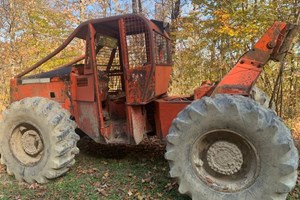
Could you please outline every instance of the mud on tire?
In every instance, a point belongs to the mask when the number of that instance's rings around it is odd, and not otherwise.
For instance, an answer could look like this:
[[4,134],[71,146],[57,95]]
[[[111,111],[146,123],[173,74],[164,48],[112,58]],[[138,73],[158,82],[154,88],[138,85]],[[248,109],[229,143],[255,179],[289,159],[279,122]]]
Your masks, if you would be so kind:
[[45,183],[49,180],[64,175],[75,162],[74,156],[80,152],[76,145],[79,137],[75,132],[76,123],[70,119],[70,113],[61,107],[59,103],[45,98],[37,97],[32,98],[28,98],[12,103],[8,109],[3,114],[3,119],[1,122],[0,143],[1,163],[6,165],[7,173],[14,176],[18,181]]
[[167,137],[167,150],[164,157],[169,161],[170,169],[170,175],[178,180],[180,193],[189,195],[194,200],[237,200],[286,199],[288,192],[292,190],[296,183],[298,162],[298,153],[294,145],[290,132],[273,111],[264,108],[256,103],[252,99],[240,96],[222,95],[217,95],[213,98],[207,97],[196,101],[185,108],[177,117],[173,122]]

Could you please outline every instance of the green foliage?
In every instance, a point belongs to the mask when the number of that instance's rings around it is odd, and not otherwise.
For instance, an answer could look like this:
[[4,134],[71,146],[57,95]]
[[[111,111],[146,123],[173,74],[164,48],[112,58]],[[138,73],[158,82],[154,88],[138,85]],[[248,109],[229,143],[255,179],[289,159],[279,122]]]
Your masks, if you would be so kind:
[[[172,34],[176,36],[176,45],[175,64],[172,84],[170,90],[172,94],[191,94],[196,86],[199,86],[201,82],[205,80],[218,81],[227,73],[242,54],[251,48],[262,34],[277,20],[293,23],[299,23],[299,10],[295,9],[300,1],[243,1],[239,0],[229,1],[218,1],[204,0],[206,1],[192,0],[194,9],[186,16],[179,19],[176,24],[177,30]],[[275,101],[278,111],[283,117],[292,118],[299,114],[300,109],[298,103],[300,91],[299,84],[300,58],[295,55],[298,50],[299,53],[299,46],[295,46],[286,60],[286,67],[283,75],[282,88],[282,95],[276,95]],[[271,63],[266,66],[263,74],[257,84],[270,95],[271,95],[278,72],[279,64]],[[294,42],[299,45],[299,38]]]

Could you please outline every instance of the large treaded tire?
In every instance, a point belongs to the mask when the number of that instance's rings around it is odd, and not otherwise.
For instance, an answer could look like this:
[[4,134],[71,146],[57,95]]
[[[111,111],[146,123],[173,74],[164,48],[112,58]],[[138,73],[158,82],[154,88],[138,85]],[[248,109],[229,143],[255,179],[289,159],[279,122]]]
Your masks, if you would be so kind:
[[70,119],[70,113],[61,107],[59,103],[42,97],[34,97],[30,98],[26,98],[20,101],[15,102],[10,105],[8,109],[3,112],[3,119],[1,122],[0,143],[1,163],[5,165],[9,175],[14,175],[17,180],[31,183],[35,182],[40,183],[46,183],[50,179],[56,178],[66,173],[75,162],[74,156],[80,152],[76,145],[79,137],[75,132],[76,125],[74,121]]
[[[167,137],[167,146],[165,157],[169,162],[170,170],[170,175],[178,181],[180,193],[189,195],[194,200],[263,200],[283,200],[294,187],[296,183],[298,162],[298,152],[294,145],[292,137],[290,132],[274,112],[259,105],[251,99],[241,96],[224,95],[217,95],[213,98],[207,97],[193,102],[177,115],[172,124]],[[258,161],[257,170],[257,176],[253,176],[253,181],[243,188],[237,190],[229,191],[217,189],[213,179],[202,179],[195,167],[192,154],[196,141],[210,133],[217,130],[227,130],[229,135],[232,132],[237,133],[249,143],[250,148],[255,149],[254,154],[257,154]],[[217,175],[217,179],[221,184],[233,175],[221,175],[216,172],[212,173]],[[202,168],[209,165],[205,159],[197,167]],[[217,133],[216,140],[222,136],[224,140],[230,139]],[[249,160],[250,164],[257,161]]]

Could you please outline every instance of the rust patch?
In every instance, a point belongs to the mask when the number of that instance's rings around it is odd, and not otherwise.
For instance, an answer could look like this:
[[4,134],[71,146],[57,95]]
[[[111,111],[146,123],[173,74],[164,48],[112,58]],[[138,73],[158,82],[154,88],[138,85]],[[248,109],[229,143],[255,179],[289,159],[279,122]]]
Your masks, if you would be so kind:
[[77,123],[80,129],[82,130],[93,139],[97,142],[101,141],[100,140],[98,115],[97,109],[97,105],[96,103],[82,102],[77,102],[79,115],[79,120],[78,118]]

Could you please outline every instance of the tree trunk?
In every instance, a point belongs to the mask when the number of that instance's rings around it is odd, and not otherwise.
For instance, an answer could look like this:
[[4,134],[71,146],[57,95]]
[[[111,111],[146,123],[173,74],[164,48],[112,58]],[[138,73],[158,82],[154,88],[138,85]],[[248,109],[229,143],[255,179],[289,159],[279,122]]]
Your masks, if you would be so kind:
[[171,16],[171,23],[170,30],[172,34],[171,33],[172,42],[173,40],[172,47],[172,52],[175,53],[176,38],[176,34],[177,28],[176,21],[180,18],[180,14],[181,2],[180,0],[176,0],[172,9]]
[[132,13],[136,14],[137,12],[137,4],[136,0],[132,0]]
[[141,0],[138,0],[139,13],[143,13],[142,4]]
[[180,0],[176,0],[174,4],[174,8],[172,10],[171,17],[172,25],[180,16],[180,8],[181,2]]
[[80,23],[84,21],[85,19],[85,0],[80,0],[80,6],[79,4],[80,8]]

